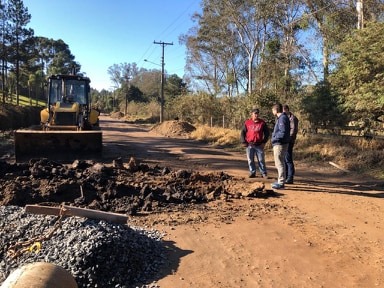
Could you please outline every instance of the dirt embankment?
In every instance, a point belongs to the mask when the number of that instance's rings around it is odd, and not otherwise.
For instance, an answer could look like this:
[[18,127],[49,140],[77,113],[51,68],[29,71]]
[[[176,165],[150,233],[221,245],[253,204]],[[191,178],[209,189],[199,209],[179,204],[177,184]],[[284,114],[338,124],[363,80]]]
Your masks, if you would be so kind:
[[1,103],[0,108],[0,131],[5,130],[16,129],[24,127],[28,127],[34,124],[40,124],[40,111],[43,109],[40,107],[35,107],[29,106],[27,107]]

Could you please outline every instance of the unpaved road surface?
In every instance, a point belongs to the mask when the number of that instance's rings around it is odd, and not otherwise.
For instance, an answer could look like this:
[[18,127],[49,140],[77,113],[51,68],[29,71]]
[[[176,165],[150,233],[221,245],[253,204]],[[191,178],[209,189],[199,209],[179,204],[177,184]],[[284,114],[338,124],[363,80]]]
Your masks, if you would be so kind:
[[[170,243],[169,256],[172,260],[169,267],[165,267],[157,282],[160,287],[331,287],[384,287],[384,183],[341,171],[326,163],[323,167],[313,166],[309,163],[297,163],[297,181],[273,197],[252,197],[227,201],[214,201],[209,204],[210,209],[155,214],[141,219],[131,219],[167,232],[164,240]],[[188,139],[164,137],[137,125],[130,125],[109,119],[103,122],[106,143],[115,141],[126,162],[132,154],[146,161],[202,171],[223,171],[231,175],[247,177],[247,167],[244,154],[226,152]],[[276,177],[271,155],[267,150],[267,164],[271,178]],[[245,185],[257,181],[264,181],[267,187],[274,179],[244,179]]]
[[[164,242],[168,247],[169,262],[154,280],[160,288],[209,287],[241,287],[245,288],[262,287],[384,287],[384,182],[341,171],[326,163],[322,166],[301,162],[296,164],[297,169],[295,183],[271,195],[265,194],[259,197],[228,197],[224,195],[203,205],[197,203],[186,209],[173,209],[132,216],[130,221],[134,224],[147,226],[165,232]],[[230,187],[240,194],[261,181],[268,189],[276,176],[272,160],[272,151],[266,151],[270,179],[247,179],[247,165],[244,154],[217,149],[184,137],[167,137],[150,130],[148,126],[125,123],[116,119],[101,117],[104,143],[102,161],[109,164],[119,157],[125,166],[133,156],[138,162],[176,169],[185,169],[205,173],[224,173],[235,177]],[[213,184],[218,185],[220,181],[216,179]]]

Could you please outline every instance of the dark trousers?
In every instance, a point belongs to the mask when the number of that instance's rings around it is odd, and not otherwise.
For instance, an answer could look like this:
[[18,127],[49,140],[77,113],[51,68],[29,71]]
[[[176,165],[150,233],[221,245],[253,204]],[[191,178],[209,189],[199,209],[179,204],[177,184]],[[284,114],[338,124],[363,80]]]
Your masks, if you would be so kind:
[[286,154],[285,155],[285,163],[286,179],[289,180],[293,180],[295,173],[295,168],[293,160],[293,152],[294,142],[290,142],[288,146],[288,149]]

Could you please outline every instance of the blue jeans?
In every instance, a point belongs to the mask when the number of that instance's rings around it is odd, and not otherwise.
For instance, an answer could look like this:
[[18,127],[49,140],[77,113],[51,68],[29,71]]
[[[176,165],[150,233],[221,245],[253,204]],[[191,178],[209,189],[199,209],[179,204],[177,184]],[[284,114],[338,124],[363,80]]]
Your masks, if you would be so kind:
[[252,145],[248,145],[247,149],[246,147],[246,152],[248,163],[250,174],[256,174],[256,170],[255,157],[257,158],[259,171],[263,175],[267,175],[267,171],[265,162],[264,145],[265,144],[263,144],[256,146]]
[[293,144],[292,142],[288,144],[288,148],[287,152],[285,156],[285,161],[286,175],[286,179],[289,180],[293,180],[295,173],[295,168],[293,160],[293,152],[294,142]]

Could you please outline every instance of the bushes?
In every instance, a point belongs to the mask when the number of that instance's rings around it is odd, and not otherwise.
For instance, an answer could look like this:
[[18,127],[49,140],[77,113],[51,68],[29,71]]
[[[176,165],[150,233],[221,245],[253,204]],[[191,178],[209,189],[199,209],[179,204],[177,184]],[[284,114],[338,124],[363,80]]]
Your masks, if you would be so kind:
[[380,139],[367,139],[360,137],[351,137],[311,134],[307,136],[300,135],[295,147],[297,160],[312,161],[333,161],[345,168],[352,171],[361,172],[371,172],[376,173],[377,167],[384,167],[384,140]]

